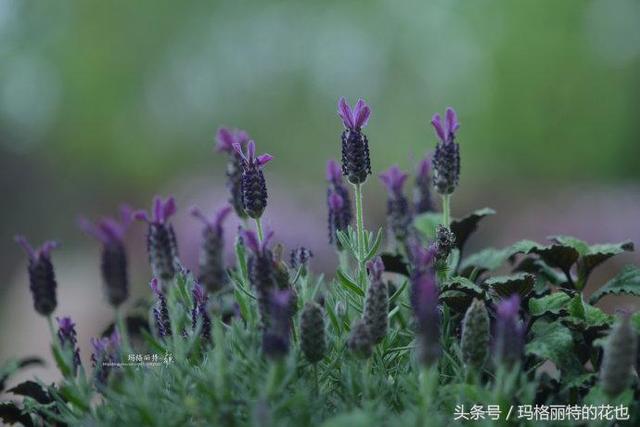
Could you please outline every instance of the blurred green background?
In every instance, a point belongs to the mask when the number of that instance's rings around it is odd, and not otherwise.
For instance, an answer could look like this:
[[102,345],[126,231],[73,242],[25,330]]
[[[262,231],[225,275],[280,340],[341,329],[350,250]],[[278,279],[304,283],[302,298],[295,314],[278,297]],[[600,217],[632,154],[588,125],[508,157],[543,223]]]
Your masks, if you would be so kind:
[[[449,105],[456,107],[462,124],[459,136],[463,156],[461,184],[453,202],[454,215],[487,205],[500,211],[474,243],[502,245],[519,238],[540,238],[563,231],[593,242],[640,238],[640,120],[640,4],[637,0],[453,1],[225,1],[32,1],[0,0],[0,163],[2,206],[0,213],[0,304],[14,304],[15,294],[31,319],[23,256],[11,239],[18,230],[37,242],[54,236],[66,244],[53,258],[66,260],[69,267],[57,273],[62,287],[75,280],[98,293],[97,245],[77,232],[74,222],[79,211],[94,216],[113,212],[120,200],[147,207],[154,193],[176,191],[182,209],[198,194],[217,194],[206,206],[220,205],[225,159],[213,152],[214,132],[220,124],[247,129],[262,150],[276,156],[266,171],[271,193],[280,194],[268,207],[267,221],[299,221],[293,236],[313,230],[323,239],[311,243],[318,254],[331,253],[324,239],[324,161],[339,156],[340,123],[335,113],[338,96],[364,97],[374,110],[367,130],[375,175],[394,162],[409,170],[436,142],[428,120]],[[370,228],[384,221],[384,192],[374,176],[367,185],[365,202]],[[133,270],[143,284],[150,276],[143,261]],[[63,274],[85,268],[92,283]],[[140,260],[144,260],[141,229],[135,238]],[[629,255],[620,262],[638,261],[637,255]],[[75,257],[87,249],[90,258]],[[298,200],[280,206],[277,200]]]

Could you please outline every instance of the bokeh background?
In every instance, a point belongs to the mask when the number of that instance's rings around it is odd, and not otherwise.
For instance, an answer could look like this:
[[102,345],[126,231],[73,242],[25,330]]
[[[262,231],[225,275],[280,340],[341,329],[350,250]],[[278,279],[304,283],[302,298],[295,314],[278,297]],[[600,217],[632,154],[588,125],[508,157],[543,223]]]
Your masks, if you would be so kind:
[[[112,315],[100,291],[98,244],[78,231],[75,222],[80,212],[91,217],[114,213],[120,201],[147,208],[154,194],[176,194],[180,210],[175,221],[186,266],[195,267],[200,225],[186,211],[194,203],[210,211],[224,202],[224,157],[213,152],[215,128],[224,125],[247,129],[260,149],[276,156],[265,169],[271,197],[265,220],[289,247],[303,243],[316,253],[315,269],[330,272],[336,259],[326,241],[324,170],[326,160],[339,156],[340,123],[335,113],[338,96],[364,97],[374,110],[367,130],[375,175],[395,162],[408,171],[436,144],[428,119],[449,105],[456,107],[462,124],[459,136],[463,156],[461,184],[453,199],[454,216],[488,205],[498,211],[471,243],[474,247],[501,246],[522,238],[541,240],[552,233],[572,234],[593,243],[630,239],[640,243],[640,2],[635,0],[455,1],[226,1],[159,2],[154,0],[124,1],[0,1],[0,359],[31,354],[49,355],[46,322],[34,313],[28,288],[25,256],[11,239],[16,232],[25,233],[35,244],[53,237],[64,244],[53,256],[59,283],[59,314],[71,314],[77,322],[83,360],[89,357],[88,339],[102,329]],[[146,295],[150,272],[145,260],[143,225],[135,225],[129,235],[134,297]],[[365,188],[366,223],[370,229],[384,223],[385,193],[374,174]],[[613,259],[592,278],[592,284],[601,284],[625,263],[640,262],[637,252]],[[611,298],[604,304],[607,310],[634,302]],[[37,370],[40,378],[56,378],[49,370]],[[233,235],[233,220],[226,229]]]

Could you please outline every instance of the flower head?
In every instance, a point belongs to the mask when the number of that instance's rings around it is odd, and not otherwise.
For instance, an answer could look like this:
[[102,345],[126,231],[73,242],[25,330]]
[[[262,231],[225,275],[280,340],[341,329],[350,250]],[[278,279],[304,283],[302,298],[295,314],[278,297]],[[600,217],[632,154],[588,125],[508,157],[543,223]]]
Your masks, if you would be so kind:
[[50,254],[52,250],[59,247],[59,243],[55,241],[47,241],[43,243],[40,247],[34,249],[29,243],[24,236],[18,235],[13,239],[22,247],[29,258],[30,262],[36,262],[38,259],[43,258],[50,259]]
[[55,309],[57,305],[56,292],[57,283],[56,283],[53,265],[50,256],[52,250],[58,247],[58,243],[53,241],[48,241],[38,248],[34,249],[28,242],[24,236],[16,236],[15,240],[25,251],[29,258],[28,271],[31,291],[35,310],[40,314],[44,316],[50,315]]
[[234,144],[238,144],[242,145],[249,141],[249,135],[245,131],[237,129],[231,129],[222,127],[217,130],[216,135],[216,151],[221,152],[226,152],[230,154],[234,154]]
[[94,223],[83,217],[79,217],[78,224],[81,230],[100,241],[105,245],[122,243],[126,231],[133,219],[134,213],[130,206],[125,204],[120,207],[120,219],[108,217],[104,217]]
[[161,224],[165,224],[170,217],[176,213],[176,205],[174,197],[170,196],[164,200],[159,196],[156,196],[153,201],[153,209],[150,216],[146,211],[142,210],[137,211],[133,214],[135,219],[144,221],[150,223]]
[[306,302],[301,314],[300,327],[301,348],[307,360],[311,363],[316,363],[323,359],[326,353],[326,343],[324,319],[322,306],[312,301]]
[[274,158],[273,156],[267,153],[260,155],[256,157],[256,150],[255,143],[252,139],[247,143],[246,152],[243,152],[243,149],[240,143],[234,143],[233,146],[234,150],[239,154],[245,163],[245,167],[254,165],[261,168]]
[[206,226],[214,230],[220,230],[224,221],[232,211],[232,207],[227,205],[218,210],[212,218],[208,218],[198,207],[194,206],[190,209],[190,212],[193,217],[197,218],[203,222]]
[[382,173],[379,177],[386,187],[388,192],[390,196],[395,197],[402,194],[403,187],[408,175],[402,171],[398,166],[394,165],[389,168],[386,172]]
[[344,97],[340,97],[338,104],[338,114],[342,120],[345,127],[354,130],[359,130],[367,125],[371,112],[370,108],[363,99],[359,99],[353,109],[348,105]]
[[433,271],[427,271],[412,278],[412,287],[411,300],[417,325],[418,335],[418,358],[422,364],[429,366],[436,362],[441,355],[440,336],[440,326],[441,318],[438,306],[438,289]]
[[429,154],[422,159],[421,159],[417,166],[415,179],[414,200],[414,206],[416,214],[418,214],[433,211],[434,207],[431,194],[431,178],[432,154]]
[[273,230],[267,230],[265,234],[264,239],[260,243],[256,233],[252,230],[243,229],[241,232],[241,236],[243,241],[250,250],[256,255],[263,254],[269,246],[274,234]]
[[447,107],[445,115],[445,121],[443,125],[441,117],[437,112],[432,118],[431,123],[439,139],[444,143],[450,143],[454,141],[456,132],[460,126],[460,125],[457,119],[457,115],[454,109],[450,107]]
[[72,355],[73,372],[76,373],[81,363],[80,360],[79,351],[77,345],[77,334],[75,328],[75,324],[70,317],[67,316],[63,317],[55,317],[58,324],[58,338],[62,348],[68,348]]
[[521,359],[524,348],[525,340],[525,330],[519,318],[519,313],[521,301],[519,295],[515,294],[507,299],[503,300],[497,305],[496,312],[495,339],[494,350],[496,354],[496,358],[499,362],[511,365],[517,362]]
[[208,291],[212,292],[216,292],[223,288],[227,283],[227,275],[224,263],[224,231],[222,226],[223,222],[232,210],[231,206],[227,205],[219,210],[212,219],[207,218],[196,206],[191,209],[192,215],[201,220],[205,225],[202,235],[203,240],[200,252],[199,273],[199,281],[205,285]]

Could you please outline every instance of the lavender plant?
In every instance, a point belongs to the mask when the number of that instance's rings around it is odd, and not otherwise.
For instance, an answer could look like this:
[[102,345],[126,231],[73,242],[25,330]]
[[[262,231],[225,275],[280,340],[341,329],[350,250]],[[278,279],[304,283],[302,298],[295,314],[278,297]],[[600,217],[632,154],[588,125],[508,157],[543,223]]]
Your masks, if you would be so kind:
[[[57,307],[57,282],[50,252],[58,245],[50,241],[34,250],[22,236],[16,239],[29,255],[27,271],[36,312],[50,320],[52,354],[62,377],[52,384],[36,380],[15,385],[5,392],[21,398],[0,403],[2,422],[29,425],[292,425],[390,425],[458,425],[454,415],[461,408],[497,406],[501,411],[497,419],[484,418],[484,424],[537,425],[519,418],[505,419],[509,408],[546,405],[561,408],[611,404],[627,408],[628,420],[617,419],[619,425],[640,425],[640,384],[638,376],[640,313],[626,313],[618,320],[597,306],[611,295],[640,296],[640,267],[629,265],[604,283],[597,283],[591,273],[607,260],[633,248],[632,242],[592,245],[571,236],[551,236],[546,244],[525,239],[505,248],[485,248],[467,255],[466,244],[478,226],[496,212],[486,207],[463,217],[451,217],[449,198],[459,183],[460,153],[455,137],[459,126],[454,109],[447,109],[444,124],[437,114],[431,120],[439,140],[431,161],[425,156],[412,180],[395,166],[380,176],[389,192],[389,236],[403,242],[401,250],[382,252],[383,231],[369,232],[364,228],[363,186],[371,172],[368,141],[363,132],[371,110],[361,99],[352,110],[342,98],[338,110],[344,126],[341,138],[342,168],[334,161],[327,164],[329,239],[341,259],[335,275],[316,274],[309,262],[312,251],[322,250],[321,245],[287,251],[272,230],[263,231],[260,220],[268,202],[263,168],[272,156],[258,156],[246,133],[219,129],[217,149],[230,155],[227,177],[231,203],[211,218],[196,209],[191,212],[204,223],[198,277],[192,274],[180,263],[175,232],[170,221],[176,210],[174,198],[155,198],[151,215],[141,211],[134,215],[148,224],[148,252],[152,273],[147,304],[124,308],[129,289],[123,234],[128,221],[82,221],[82,228],[103,243],[102,275],[108,302],[116,308],[116,325],[91,341],[91,366],[82,366],[76,334],[89,326],[57,316],[57,328],[51,320]],[[256,231],[241,226],[236,237],[235,263],[227,267],[222,259],[225,219],[232,209],[240,216],[256,220]],[[39,362],[36,358],[9,361],[0,368],[0,393],[20,368]],[[407,182],[414,182],[414,204],[410,205],[402,189]],[[431,201],[431,187],[443,197],[440,213]],[[148,308],[148,315],[135,326],[135,314]],[[348,192],[342,176],[355,188]]]

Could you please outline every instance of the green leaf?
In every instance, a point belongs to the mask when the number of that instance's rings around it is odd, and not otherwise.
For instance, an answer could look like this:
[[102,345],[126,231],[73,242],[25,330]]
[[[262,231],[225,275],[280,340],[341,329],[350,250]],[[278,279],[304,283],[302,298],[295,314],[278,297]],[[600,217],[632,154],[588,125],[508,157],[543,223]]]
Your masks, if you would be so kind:
[[352,254],[356,254],[357,252],[354,245],[352,245],[352,241],[348,234],[341,230],[336,231],[336,235],[342,247],[349,250]]
[[58,346],[52,342],[51,347],[55,362],[63,376],[66,378],[70,377],[72,373],[70,366],[67,363],[63,354]]
[[531,248],[530,252],[536,253],[538,255],[549,265],[553,267],[558,268],[563,271],[569,271],[576,262],[580,255],[578,251],[571,246],[560,244],[554,244],[547,246],[539,246]]
[[375,239],[373,243],[369,248],[368,252],[365,258],[365,262],[371,259],[375,256],[378,251],[382,241],[383,229],[379,228]]
[[468,215],[460,219],[455,219],[451,221],[450,228],[456,238],[455,246],[462,252],[464,246],[470,235],[474,233],[477,229],[480,221],[487,216],[493,215],[497,212],[490,208],[484,208],[475,211]]
[[529,254],[532,250],[541,247],[537,243],[529,240],[522,240],[511,246],[501,249],[491,248],[487,248],[476,253],[464,259],[460,265],[460,270],[467,275],[474,269],[482,271],[493,271],[499,268],[511,257],[519,253]]
[[544,360],[550,360],[562,371],[574,372],[582,367],[574,354],[573,339],[571,332],[568,328],[557,322],[548,322],[540,321],[533,324],[531,331],[534,338],[525,346],[525,353],[529,355],[534,355]]
[[569,316],[563,317],[561,322],[575,329],[582,331],[597,329],[608,329],[612,324],[614,320],[614,317],[606,313],[597,307],[583,302],[580,294],[578,294],[571,301],[568,308]]
[[470,280],[464,277],[460,276],[456,276],[445,281],[441,286],[441,292],[452,291],[458,291],[475,296],[480,296],[484,294],[484,290]]
[[427,240],[432,241],[435,239],[436,233],[436,227],[441,224],[442,220],[442,213],[427,212],[416,216],[414,220],[414,226]]
[[442,302],[456,311],[460,313],[464,313],[468,308],[471,304],[474,298],[472,294],[466,292],[455,290],[450,290],[441,293],[439,298],[441,302]]
[[506,276],[498,276],[487,279],[483,284],[500,297],[505,298],[515,294],[517,294],[523,297],[527,296],[533,289],[535,282],[535,276],[527,273],[517,273],[517,274]]
[[560,245],[574,248],[580,255],[585,255],[589,249],[589,245],[585,242],[581,240],[571,236],[559,235],[549,236],[548,239]]
[[539,298],[533,298],[529,300],[529,312],[531,316],[538,317],[547,314],[553,314],[557,315],[562,313],[566,313],[568,309],[568,305],[571,299],[568,295],[562,292],[558,292]]
[[629,265],[623,268],[618,275],[613,278],[590,296],[590,303],[593,304],[597,303],[600,299],[607,295],[618,295],[625,294],[629,295],[640,296],[640,270],[637,266]]
[[407,286],[408,282],[408,280],[404,280],[400,286],[393,294],[389,299],[389,304],[393,304],[399,297]]
[[579,268],[582,275],[588,277],[592,270],[610,258],[626,251],[634,251],[634,246],[631,240],[614,244],[605,244],[593,245],[589,247],[587,253],[583,255],[579,263]]
[[357,295],[364,298],[364,292],[347,274],[343,272],[339,269],[336,273],[336,277],[338,278],[338,282],[348,291],[353,294]]

